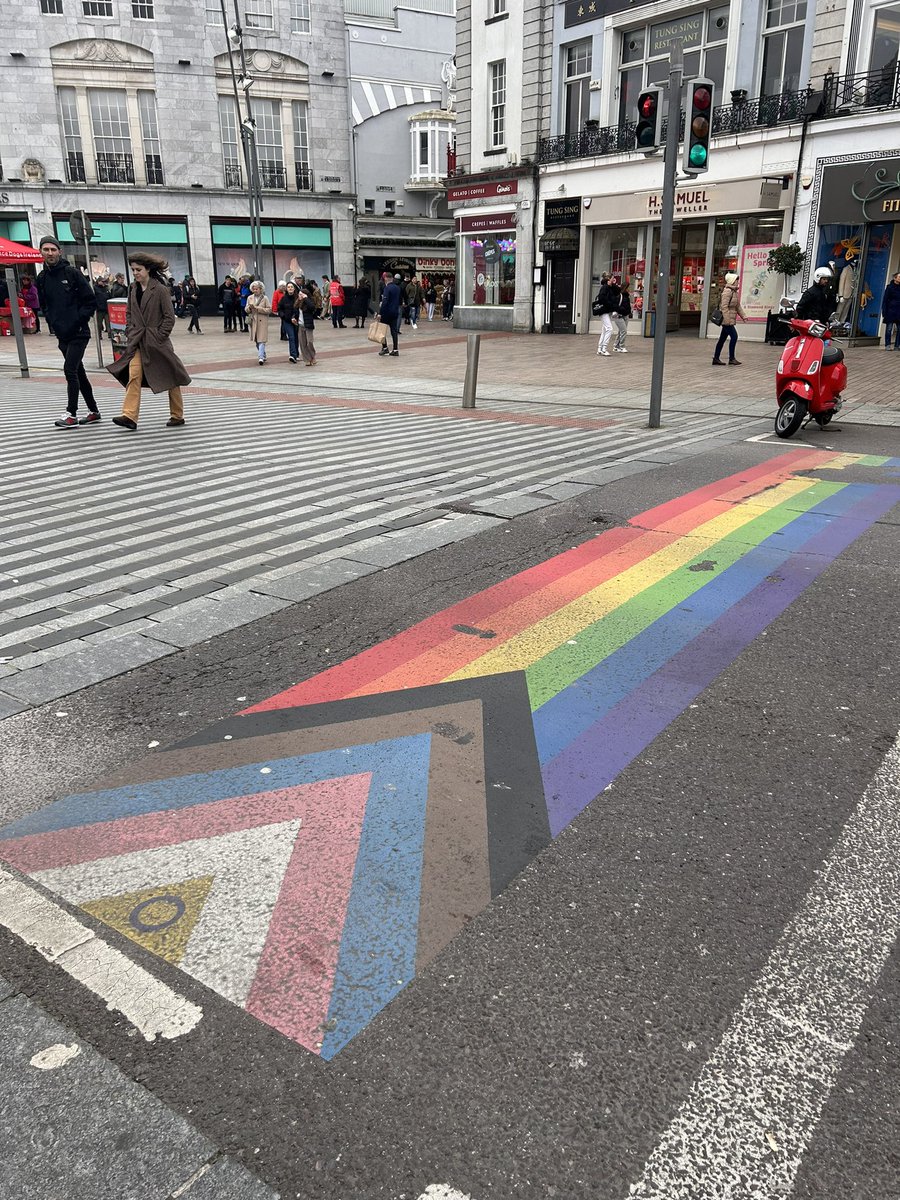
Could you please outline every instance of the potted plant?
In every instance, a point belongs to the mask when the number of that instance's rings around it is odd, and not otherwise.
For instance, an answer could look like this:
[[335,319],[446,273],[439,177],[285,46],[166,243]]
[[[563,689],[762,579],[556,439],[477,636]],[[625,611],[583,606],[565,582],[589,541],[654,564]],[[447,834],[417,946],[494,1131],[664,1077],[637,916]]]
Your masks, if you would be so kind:
[[787,295],[789,278],[798,275],[802,270],[806,254],[797,243],[780,244],[768,253],[768,270],[782,275],[784,279],[784,294]]

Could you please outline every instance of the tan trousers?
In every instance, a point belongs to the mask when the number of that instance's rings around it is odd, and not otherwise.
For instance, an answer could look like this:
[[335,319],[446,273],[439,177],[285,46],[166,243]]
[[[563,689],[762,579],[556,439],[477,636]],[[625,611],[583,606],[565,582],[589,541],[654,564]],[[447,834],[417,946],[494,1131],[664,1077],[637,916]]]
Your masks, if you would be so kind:
[[[137,423],[139,416],[141,397],[141,386],[143,374],[143,368],[140,352],[136,351],[129,365],[129,376],[124,398],[122,415]],[[183,419],[183,402],[181,388],[175,387],[169,390],[169,404],[171,417],[177,420]]]

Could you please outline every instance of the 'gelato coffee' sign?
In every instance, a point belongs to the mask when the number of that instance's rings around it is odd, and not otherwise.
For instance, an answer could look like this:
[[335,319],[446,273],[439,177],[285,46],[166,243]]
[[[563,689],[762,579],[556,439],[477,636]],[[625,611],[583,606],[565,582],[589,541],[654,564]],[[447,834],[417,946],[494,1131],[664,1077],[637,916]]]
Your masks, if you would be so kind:
[[468,201],[508,196],[518,193],[518,181],[513,179],[508,181],[482,183],[448,188],[447,197],[448,203],[455,204]]

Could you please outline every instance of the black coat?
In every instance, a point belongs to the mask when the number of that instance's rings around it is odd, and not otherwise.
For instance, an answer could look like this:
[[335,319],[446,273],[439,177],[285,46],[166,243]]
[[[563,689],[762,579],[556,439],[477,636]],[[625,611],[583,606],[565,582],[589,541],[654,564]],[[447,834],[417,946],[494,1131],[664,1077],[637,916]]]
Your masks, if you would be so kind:
[[834,310],[834,300],[829,288],[814,283],[802,295],[796,306],[795,313],[797,318],[807,320],[817,320],[827,324]]
[[62,256],[54,267],[45,266],[39,274],[36,281],[42,310],[59,341],[90,340],[89,320],[97,307],[93,288],[83,274]]
[[617,284],[611,283],[601,285],[595,302],[599,311],[596,315],[608,314],[617,312],[621,301],[621,291]]
[[371,299],[371,287],[367,284],[356,287],[353,301],[350,313],[354,318],[367,318]]

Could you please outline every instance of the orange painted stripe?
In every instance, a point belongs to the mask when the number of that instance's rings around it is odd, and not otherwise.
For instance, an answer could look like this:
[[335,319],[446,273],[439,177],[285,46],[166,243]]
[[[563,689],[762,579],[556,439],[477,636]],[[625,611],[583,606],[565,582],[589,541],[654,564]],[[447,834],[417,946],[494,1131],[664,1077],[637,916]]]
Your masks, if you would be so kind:
[[[495,629],[500,622],[511,621],[502,636],[512,636],[554,611],[557,607],[685,534],[726,505],[731,506],[791,476],[797,471],[823,465],[831,457],[827,452],[798,450],[719,480],[639,514],[629,526],[610,530],[587,542],[524,571],[457,604],[363,652],[244,711],[254,712],[336,700],[351,696],[439,682],[486,651],[485,640],[454,631],[454,624]],[[566,581],[571,574],[578,576],[570,585],[578,589],[572,594]],[[609,558],[609,576],[597,563]],[[513,608],[517,615],[505,616]]]

